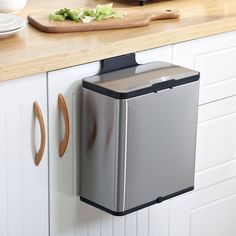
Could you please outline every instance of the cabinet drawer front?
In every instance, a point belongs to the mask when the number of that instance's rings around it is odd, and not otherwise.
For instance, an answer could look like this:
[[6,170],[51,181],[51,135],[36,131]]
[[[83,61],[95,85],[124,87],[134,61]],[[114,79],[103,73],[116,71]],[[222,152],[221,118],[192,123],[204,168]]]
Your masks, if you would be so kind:
[[201,71],[201,86],[205,86],[223,81],[225,81],[229,79],[236,78],[236,65],[235,67],[234,63],[236,60],[236,47],[232,47],[234,48],[225,49],[214,52],[205,53],[200,55],[196,55],[194,59],[194,66],[197,70]]
[[198,116],[198,123],[201,124],[211,120],[215,119],[232,114],[236,112],[236,96],[234,96],[214,102],[200,106],[199,105]]
[[200,85],[201,87],[200,92],[200,96],[199,104],[203,104],[209,102],[226,97],[231,96],[236,94],[236,68],[233,62],[236,61],[236,48],[231,48],[224,50],[220,50],[213,53],[206,53],[202,55],[196,56],[194,59],[194,65],[195,69],[201,72],[201,76]]
[[232,96],[236,94],[236,78],[232,78],[234,79],[228,79],[228,80],[213,84],[208,86],[204,86],[200,88],[199,103],[200,105],[214,101]]
[[236,158],[236,97],[232,97],[230,98],[208,104],[199,107],[199,120],[197,142],[196,171],[200,171],[223,163],[232,160]]
[[222,34],[181,43],[177,44],[173,46],[173,63],[179,65],[184,66],[200,71],[201,75],[200,82],[201,89],[200,90],[199,104],[203,104],[220,99],[231,96],[236,94],[236,67],[233,65],[236,60],[236,43],[235,39],[236,35],[236,31]]

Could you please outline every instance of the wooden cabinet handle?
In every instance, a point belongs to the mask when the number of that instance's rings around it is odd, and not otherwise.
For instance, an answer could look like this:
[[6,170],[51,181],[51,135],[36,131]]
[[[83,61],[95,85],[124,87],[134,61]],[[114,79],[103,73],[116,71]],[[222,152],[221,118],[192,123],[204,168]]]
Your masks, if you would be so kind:
[[59,156],[62,158],[67,148],[68,143],[69,139],[70,126],[69,122],[69,118],[67,106],[64,98],[62,94],[59,94],[58,97],[58,105],[61,112],[63,116],[65,128],[64,136],[62,141],[59,146]]
[[46,140],[46,134],[44,121],[42,113],[39,105],[38,102],[34,102],[33,104],[33,108],[34,114],[38,121],[40,126],[41,136],[41,142],[39,150],[36,152],[35,157],[35,164],[37,167],[40,163],[42,159],[44,153]]

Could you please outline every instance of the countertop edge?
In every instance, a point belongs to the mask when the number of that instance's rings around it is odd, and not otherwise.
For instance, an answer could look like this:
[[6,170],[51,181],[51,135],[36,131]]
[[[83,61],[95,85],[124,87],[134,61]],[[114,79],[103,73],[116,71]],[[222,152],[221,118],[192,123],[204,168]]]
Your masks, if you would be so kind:
[[[79,50],[69,54],[61,53],[51,56],[39,57],[35,60],[25,61],[21,64],[11,64],[9,63],[7,67],[0,67],[0,75],[1,73],[0,81],[4,81],[29,76],[36,74],[42,73],[88,63],[111,57],[134,52],[146,50],[159,47],[166,46],[191,40],[223,33],[236,30],[236,16],[202,23],[174,29],[168,31],[152,33],[147,35],[140,36],[104,44],[97,48],[91,48],[87,51],[82,52]],[[222,28],[222,24],[227,27]],[[103,50],[105,46],[106,50]]]

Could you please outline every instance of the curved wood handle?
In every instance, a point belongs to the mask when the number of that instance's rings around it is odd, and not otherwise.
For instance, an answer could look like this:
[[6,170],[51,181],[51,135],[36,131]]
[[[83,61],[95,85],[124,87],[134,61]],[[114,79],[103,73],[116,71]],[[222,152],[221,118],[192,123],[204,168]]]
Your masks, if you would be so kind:
[[63,116],[65,128],[65,131],[63,139],[59,146],[59,156],[62,158],[67,148],[68,143],[69,139],[70,126],[69,122],[69,118],[67,106],[64,98],[62,94],[59,94],[58,97],[58,105],[61,112]]
[[150,14],[150,19],[151,21],[158,20],[170,19],[174,19],[179,18],[180,15],[179,11],[175,10],[164,10],[166,11],[152,12],[154,11],[147,13]]
[[39,150],[36,152],[35,157],[35,164],[37,167],[40,163],[42,159],[44,153],[46,140],[46,134],[44,122],[43,116],[39,105],[38,102],[35,101],[33,104],[33,108],[34,114],[38,121],[40,126],[41,136],[41,142]]

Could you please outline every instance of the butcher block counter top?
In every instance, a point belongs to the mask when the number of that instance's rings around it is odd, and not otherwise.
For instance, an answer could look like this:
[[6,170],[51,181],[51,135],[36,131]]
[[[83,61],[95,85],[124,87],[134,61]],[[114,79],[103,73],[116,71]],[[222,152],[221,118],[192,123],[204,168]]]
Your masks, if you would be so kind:
[[[86,63],[124,54],[167,45],[211,35],[236,30],[236,0],[179,0],[157,1],[147,1],[146,5],[140,8],[156,10],[176,9],[180,11],[180,18],[175,20],[154,21],[148,26],[137,28],[117,30],[110,30],[86,32],[68,33],[53,34],[47,33],[42,33],[28,24],[26,28],[17,34],[6,38],[0,38],[0,81],[8,80],[63,68]],[[106,1],[90,0],[85,1],[77,0],[28,0],[28,6],[18,14],[25,17],[30,13],[43,10],[54,9],[65,7],[75,8],[85,6],[93,7],[99,4],[109,3]],[[138,2],[133,0],[121,1],[113,3],[115,7],[121,7],[138,8]]]

